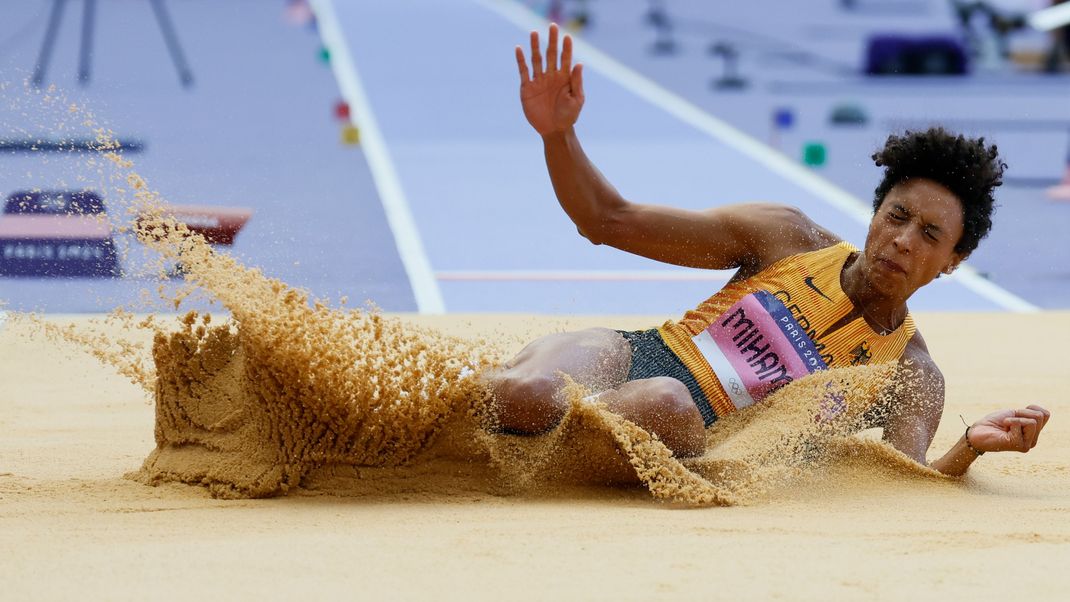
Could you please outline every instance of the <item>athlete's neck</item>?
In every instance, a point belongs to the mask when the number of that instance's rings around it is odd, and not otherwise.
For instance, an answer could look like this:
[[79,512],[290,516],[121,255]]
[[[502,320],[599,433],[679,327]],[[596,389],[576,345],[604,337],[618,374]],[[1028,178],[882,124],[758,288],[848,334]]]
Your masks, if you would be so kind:
[[907,312],[906,301],[909,296],[901,297],[887,295],[871,286],[866,276],[867,270],[864,254],[858,253],[849,257],[840,276],[841,288],[854,305],[859,315],[863,317],[878,331],[891,331],[899,327],[905,319]]

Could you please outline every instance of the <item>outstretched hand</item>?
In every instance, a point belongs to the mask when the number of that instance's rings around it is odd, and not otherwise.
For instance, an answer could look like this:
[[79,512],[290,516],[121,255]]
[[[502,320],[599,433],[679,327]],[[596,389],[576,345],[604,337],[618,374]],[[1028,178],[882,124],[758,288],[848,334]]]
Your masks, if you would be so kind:
[[1012,451],[1027,452],[1037,444],[1041,432],[1050,417],[1050,411],[1036,405],[1031,405],[1024,409],[1006,410],[992,413],[973,424],[969,430],[969,443],[976,449],[982,451]]
[[569,35],[564,36],[558,65],[558,26],[551,23],[544,67],[539,45],[538,32],[532,31],[530,35],[531,55],[531,68],[530,73],[523,50],[520,46],[516,46],[516,56],[521,80],[520,95],[525,116],[534,129],[543,136],[568,130],[578,119],[584,100],[581,63],[572,67],[572,41]]

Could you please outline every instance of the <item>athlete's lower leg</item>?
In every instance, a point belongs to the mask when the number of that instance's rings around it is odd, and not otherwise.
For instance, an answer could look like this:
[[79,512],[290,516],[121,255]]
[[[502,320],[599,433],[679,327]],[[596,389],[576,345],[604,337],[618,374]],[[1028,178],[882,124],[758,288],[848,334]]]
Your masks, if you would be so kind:
[[654,434],[678,457],[701,455],[705,448],[705,431],[703,419],[686,386],[678,380],[668,377],[657,377],[627,382],[615,389],[603,392],[597,396],[598,401],[605,402],[610,410]]
[[567,411],[568,403],[564,395],[566,375],[580,384],[594,390],[606,390],[617,386],[625,381],[631,361],[631,347],[619,333],[602,327],[575,332],[561,333],[545,336],[530,344],[500,370],[483,376],[493,397],[492,412],[496,427],[505,432],[521,434],[537,434],[555,427]]

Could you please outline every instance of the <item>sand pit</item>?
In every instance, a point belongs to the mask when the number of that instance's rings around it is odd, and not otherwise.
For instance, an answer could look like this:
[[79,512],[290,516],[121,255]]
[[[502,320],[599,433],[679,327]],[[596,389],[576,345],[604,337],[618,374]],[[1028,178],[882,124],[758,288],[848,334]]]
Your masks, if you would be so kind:
[[[1057,596],[1070,541],[1067,431],[1059,417],[1069,404],[1064,365],[1020,360],[1036,331],[1062,339],[1070,332],[1070,313],[920,316],[919,323],[949,382],[948,407],[931,455],[941,454],[961,433],[959,412],[972,420],[995,409],[1042,402],[1057,416],[1032,454],[988,454],[965,480],[946,479],[877,442],[873,433],[846,435],[892,372],[877,365],[816,373],[776,392],[758,409],[724,419],[709,431],[706,455],[680,461],[646,432],[582,398],[589,392],[571,387],[572,409],[556,431],[536,438],[493,435],[480,376],[539,334],[587,326],[650,327],[666,317],[609,317],[567,320],[525,316],[398,317],[337,308],[214,251],[161,211],[164,202],[114,149],[108,131],[97,129],[102,159],[132,195],[127,208],[139,241],[160,255],[147,274],[180,264],[188,287],[169,300],[177,308],[187,293],[207,294],[232,316],[139,317],[121,311],[105,318],[10,315],[0,333],[0,512],[5,593],[14,598],[162,598],[283,596],[545,598],[743,597],[750,598],[962,597]],[[819,422],[827,394],[846,409]]]
[[[0,366],[0,541],[5,559],[0,574],[12,599],[68,598],[91,591],[94,597],[186,598],[225,592],[236,598],[270,594],[480,597],[564,595],[629,599],[686,596],[895,598],[1004,597],[1009,589],[1019,596],[1058,599],[1066,582],[1059,570],[1070,556],[1070,432],[1059,417],[1070,405],[1065,367],[1056,362],[1023,364],[1017,357],[1030,332],[1070,333],[1070,313],[1028,315],[920,315],[919,322],[950,383],[947,409],[933,448],[940,453],[960,435],[959,412],[972,419],[993,408],[1034,402],[1047,403],[1055,415],[1038,448],[1028,454],[986,454],[963,483],[934,479],[854,445],[846,457],[744,506],[687,509],[654,501],[644,487],[554,486],[516,492],[492,490],[470,463],[443,460],[412,469],[374,468],[322,472],[305,487],[293,487],[285,497],[231,500],[214,498],[207,488],[166,482],[154,488],[129,478],[154,448],[152,396],[77,348],[48,342],[26,323],[13,319],[0,332],[4,361]],[[533,319],[526,317],[451,316],[405,319],[468,338],[495,335],[508,352],[539,333],[598,324],[635,329],[661,318]],[[133,335],[114,324],[114,338],[151,337],[151,332]],[[87,317],[53,318],[84,329]]]

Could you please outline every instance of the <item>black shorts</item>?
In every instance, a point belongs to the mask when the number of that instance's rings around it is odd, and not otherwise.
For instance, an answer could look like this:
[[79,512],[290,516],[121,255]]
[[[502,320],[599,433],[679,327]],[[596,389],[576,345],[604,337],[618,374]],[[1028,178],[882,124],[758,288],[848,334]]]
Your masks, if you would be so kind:
[[631,344],[632,360],[627,381],[663,376],[674,378],[682,382],[688,388],[707,428],[718,419],[707,397],[690,371],[669,347],[665,343],[657,329],[640,331],[617,331]]

